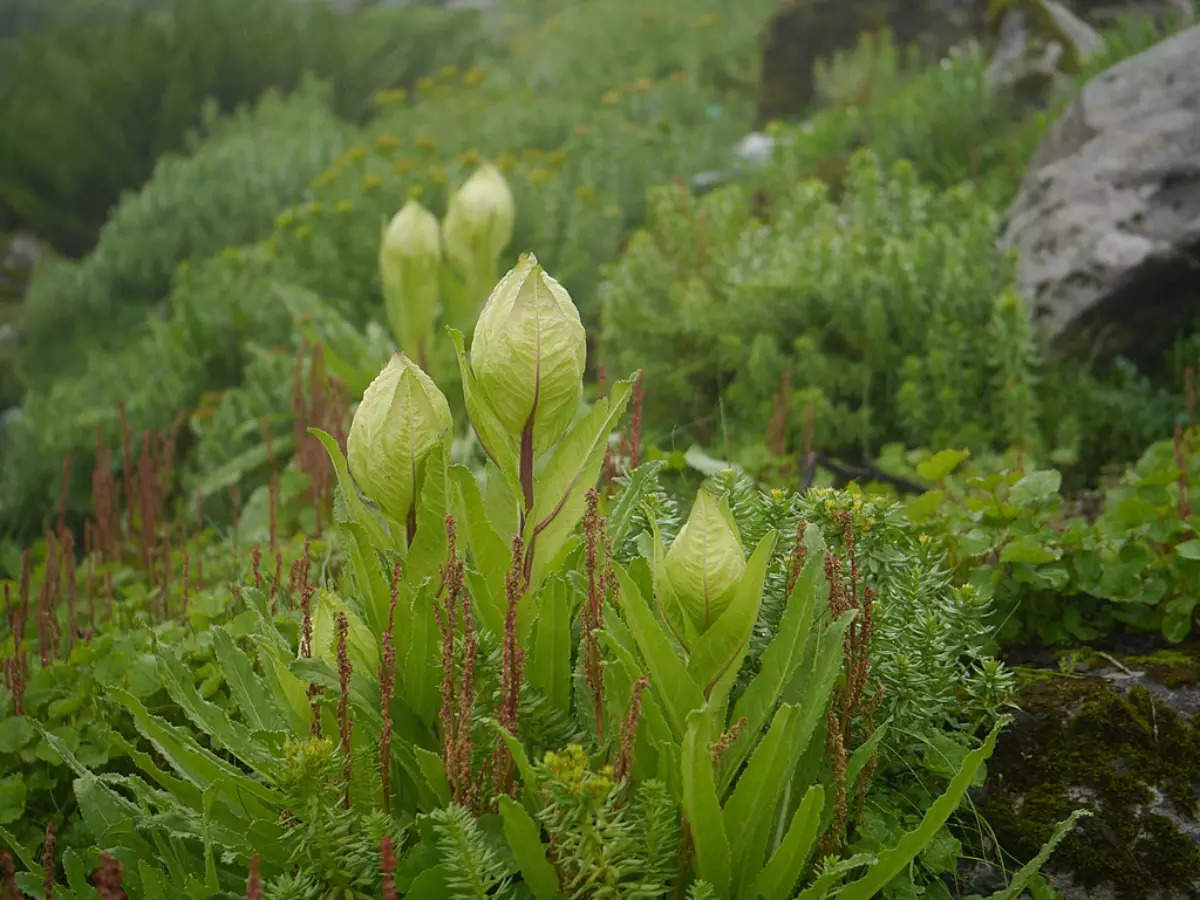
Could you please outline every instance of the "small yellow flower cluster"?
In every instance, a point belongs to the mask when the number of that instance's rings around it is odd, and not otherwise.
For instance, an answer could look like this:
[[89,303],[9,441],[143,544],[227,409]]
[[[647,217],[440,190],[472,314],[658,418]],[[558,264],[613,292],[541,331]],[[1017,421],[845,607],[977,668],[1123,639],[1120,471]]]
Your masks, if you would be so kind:
[[394,89],[382,90],[376,93],[374,97],[376,104],[381,106],[396,105],[404,102],[408,96],[408,92],[403,88],[396,88]]
[[552,778],[566,785],[571,792],[598,802],[608,795],[613,786],[613,766],[604,765],[598,773],[590,771],[589,759],[579,744],[571,744],[561,753],[547,751],[544,757],[545,764]]

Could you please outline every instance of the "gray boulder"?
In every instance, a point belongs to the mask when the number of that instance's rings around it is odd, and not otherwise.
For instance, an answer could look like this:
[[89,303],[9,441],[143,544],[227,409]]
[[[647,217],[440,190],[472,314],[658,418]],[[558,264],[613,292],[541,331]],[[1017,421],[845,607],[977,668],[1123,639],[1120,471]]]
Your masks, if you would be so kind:
[[1155,350],[1200,313],[1200,25],[1188,29],[1092,79],[1045,136],[1030,165],[1021,188],[1006,217],[1002,240],[1020,253],[1018,280],[1049,346],[1059,352],[1139,353]]

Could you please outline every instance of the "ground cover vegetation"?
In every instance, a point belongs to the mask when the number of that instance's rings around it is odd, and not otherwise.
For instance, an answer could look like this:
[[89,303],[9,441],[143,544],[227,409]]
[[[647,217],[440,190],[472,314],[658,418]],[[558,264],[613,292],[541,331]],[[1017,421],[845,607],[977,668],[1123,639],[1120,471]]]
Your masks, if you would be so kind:
[[[1039,109],[985,90],[982,55],[970,46],[933,65],[877,34],[820,68],[820,99],[807,122],[769,125],[776,151],[760,163],[729,151],[752,125],[755,39],[774,3],[578,4],[513,0],[483,14],[406,7],[341,14],[263,2],[236,7],[253,29],[293,29],[308,55],[252,57],[222,88],[181,73],[177,110],[162,109],[138,152],[79,152],[53,191],[15,163],[0,191],[7,217],[43,230],[63,252],[40,263],[20,310],[23,344],[10,364],[21,407],[3,423],[0,659],[0,895],[18,897],[609,897],[976,897],[959,876],[970,860],[997,874],[996,898],[1054,896],[1039,871],[1086,814],[1057,797],[1049,825],[1006,846],[973,797],[1015,703],[1017,679],[1002,657],[1014,644],[1072,644],[1127,630],[1178,643],[1193,635],[1200,557],[1196,533],[1195,337],[1184,337],[1159,367],[1122,360],[1104,369],[1044,357],[994,232],[1039,135],[1084,77],[1163,38],[1163,27],[1129,24],[1106,35],[1107,50]],[[234,9],[218,2],[101,17],[148,74],[185,46],[198,71],[231,48],[214,23]],[[70,74],[61,54],[93,8],[50,22],[19,17],[1,64]],[[0,152],[24,159],[49,130],[86,127],[54,103],[19,121]],[[117,65],[99,32],[69,59],[85,73]],[[87,81],[91,106],[144,116],[105,79]]]

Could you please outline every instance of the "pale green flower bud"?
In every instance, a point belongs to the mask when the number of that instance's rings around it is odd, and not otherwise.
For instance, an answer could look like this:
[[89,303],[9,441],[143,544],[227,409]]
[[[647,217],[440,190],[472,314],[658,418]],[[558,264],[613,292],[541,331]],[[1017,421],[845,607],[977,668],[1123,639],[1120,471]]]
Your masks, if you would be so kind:
[[680,530],[665,557],[664,564],[666,577],[686,612],[701,634],[728,608],[747,569],[742,545],[731,521],[716,499],[701,489],[686,523]]
[[494,280],[494,271],[499,256],[512,237],[515,215],[515,204],[511,189],[498,169],[490,163],[485,163],[477,169],[451,197],[443,224],[443,238],[447,257],[469,280],[485,271],[487,279]]
[[439,227],[435,217],[413,198],[392,219],[383,234],[379,254],[379,264],[387,317],[397,342],[405,352],[423,364],[428,360],[428,343],[432,338],[439,297],[438,280],[441,253]]
[[367,388],[355,413],[347,440],[347,455],[350,472],[364,493],[378,504],[386,515],[398,522],[407,523],[414,506],[416,486],[420,480],[422,465],[427,455],[452,427],[452,416],[445,397],[430,378],[403,353],[395,354]]
[[541,268],[533,254],[525,254],[494,288],[477,320],[470,352],[472,368],[499,422],[520,442],[527,426],[532,426],[532,448],[535,458],[561,438],[579,408],[586,357],[586,338],[579,314],[567,291]]

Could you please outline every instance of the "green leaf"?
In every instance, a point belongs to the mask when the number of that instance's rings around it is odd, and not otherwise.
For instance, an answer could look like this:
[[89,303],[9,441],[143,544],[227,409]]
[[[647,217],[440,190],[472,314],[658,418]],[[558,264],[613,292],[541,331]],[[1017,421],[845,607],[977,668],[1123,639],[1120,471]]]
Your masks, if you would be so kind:
[[1173,643],[1179,643],[1187,638],[1192,628],[1192,615],[1197,600],[1192,596],[1176,596],[1167,601],[1162,608],[1162,615],[1161,632],[1167,640]]
[[40,878],[44,872],[41,866],[36,863],[33,854],[17,840],[16,836],[0,826],[0,838],[10,849],[18,860],[26,869]]
[[598,400],[588,412],[558,443],[547,467],[536,479],[534,509],[526,524],[526,547],[536,538],[532,586],[539,584],[548,566],[556,557],[584,514],[587,491],[597,485],[608,444],[608,438],[623,413],[632,390],[632,381],[622,380],[614,385],[609,398]]
[[447,328],[457,356],[467,414],[486,454],[515,486],[519,484],[519,459],[517,446],[487,402],[485,394],[477,382],[466,356],[463,334],[455,328]]
[[[215,493],[227,490],[230,484],[240,482],[246,474],[268,466],[270,459],[267,446],[265,441],[242,452],[219,467],[208,472],[193,490],[192,495],[199,495],[201,499],[205,499]],[[286,458],[293,448],[295,438],[291,434],[275,436],[271,449],[276,458]]]
[[1058,823],[1050,837],[1043,845],[1035,856],[1015,874],[1007,887],[993,893],[987,900],[1017,900],[1032,879],[1046,862],[1057,846],[1074,827],[1080,818],[1093,815],[1091,810],[1080,808],[1071,813],[1068,818]]
[[559,886],[556,872],[546,858],[546,849],[540,839],[540,829],[523,807],[506,795],[500,795],[499,806],[505,837],[521,872],[524,882],[537,900],[552,900],[559,895]]
[[623,566],[614,564],[619,586],[618,596],[623,615],[633,634],[650,675],[652,689],[660,699],[678,741],[683,738],[689,713],[704,706],[704,699],[700,688],[691,677],[647,605],[637,585]]
[[619,546],[625,539],[638,507],[641,503],[648,489],[654,485],[656,477],[665,464],[661,461],[650,461],[643,464],[629,474],[627,483],[619,495],[615,504],[607,517],[607,530],[614,544]]
[[495,634],[502,634],[505,610],[503,604],[505,575],[511,562],[511,549],[498,534],[487,517],[480,487],[472,472],[465,467],[456,465],[450,468],[450,478],[456,489],[461,507],[460,529],[464,529],[471,552],[473,568],[480,572],[487,587],[486,597],[477,590],[473,592],[475,607],[485,628]]
[[1150,523],[1156,522],[1160,517],[1160,509],[1157,505],[1135,495],[1129,494],[1109,504],[1106,512],[1113,525],[1122,530],[1132,529]]
[[242,651],[224,628],[218,626],[211,629],[214,652],[233,699],[251,731],[286,731],[288,726],[267,685],[254,673],[252,662],[247,654]]
[[[839,882],[850,872],[857,868],[873,865],[877,859],[869,854],[864,853],[855,855],[847,859],[838,860],[829,865],[824,867],[820,875],[806,888],[795,896],[795,900],[825,900],[831,887],[835,886]],[[842,896],[839,892],[838,897]]]
[[1057,554],[1045,548],[1034,539],[1026,537],[1019,537],[1008,543],[1002,550],[999,558],[1001,562],[1029,564],[1035,565],[1054,561],[1058,558]]
[[446,877],[444,869],[438,865],[424,871],[414,879],[408,890],[402,895],[408,900],[444,900],[451,895],[446,884]]
[[572,629],[572,588],[566,580],[555,576],[545,583],[540,593],[540,603],[535,626],[534,640],[527,665],[528,678],[531,685],[543,693],[553,706],[565,713],[570,714]]
[[712,883],[719,896],[729,896],[732,876],[731,849],[716,789],[712,760],[709,749],[714,740],[711,712],[706,708],[692,710],[688,715],[681,751],[682,775],[682,804],[691,829],[695,851],[697,876]]
[[429,750],[419,747],[414,747],[413,751],[420,769],[438,801],[439,805],[447,805],[451,800],[451,789],[446,774],[443,762],[439,755]]
[[538,810],[538,781],[536,773],[528,758],[523,744],[494,719],[488,719],[487,724],[491,726],[505,743],[513,759],[524,785],[525,807],[532,813]]
[[1194,539],[1178,544],[1175,548],[1175,552],[1182,558],[1190,560],[1200,561],[1200,539]]
[[9,716],[0,722],[0,753],[14,753],[32,741],[36,734],[34,727],[26,716]]
[[153,867],[143,860],[138,860],[138,871],[143,885],[144,897],[167,897],[170,893],[161,869]]
[[968,450],[945,449],[922,461],[916,467],[918,475],[924,480],[936,483],[941,481],[962,462],[969,458],[970,454]]
[[168,694],[183,711],[193,724],[216,744],[259,771],[273,770],[276,756],[271,749],[253,742],[246,728],[231,721],[223,708],[203,699],[194,685],[190,671],[186,670],[169,648],[161,646],[158,657],[159,677]]
[[405,560],[405,579],[419,584],[424,579],[435,577],[446,560],[448,549],[445,519],[453,511],[448,472],[450,444],[448,439],[435,445],[429,452],[423,464],[423,476],[416,494],[416,530]]
[[716,682],[731,666],[735,666],[744,654],[760,608],[765,577],[778,536],[776,532],[770,530],[762,539],[751,556],[732,600],[727,608],[711,626],[700,635],[690,654],[688,672],[705,693],[709,693]]
[[397,645],[398,669],[405,699],[425,723],[433,723],[440,705],[439,687],[440,677],[440,642],[433,610],[433,586],[423,585],[406,596],[402,591],[398,604],[395,633],[403,636]]
[[1061,474],[1056,470],[1037,470],[1024,476],[1012,486],[1009,497],[1010,502],[1024,506],[1041,504],[1053,497],[1057,496],[1062,480]]
[[927,809],[920,823],[907,833],[892,847],[879,853],[877,862],[869,867],[867,874],[843,888],[839,895],[839,900],[870,900],[919,853],[929,844],[957,807],[973,781],[979,768],[991,755],[1000,732],[1009,720],[1003,720],[992,729],[982,746],[968,753],[958,771],[946,789]]
[[16,821],[21,818],[25,810],[26,796],[25,779],[19,774],[13,774],[0,778],[0,824],[6,824]]
[[955,870],[962,852],[962,843],[943,827],[920,853],[921,863],[930,871],[936,874],[942,874]]
[[726,753],[724,770],[731,779],[770,717],[784,689],[791,681],[802,661],[810,641],[815,648],[813,623],[817,605],[828,591],[823,568],[825,544],[818,528],[808,528],[806,534],[807,560],[794,586],[775,635],[761,657],[759,671],[734,706],[733,721],[746,717],[747,724],[736,742]]
[[[827,625],[821,632],[811,661],[796,672],[791,682],[781,694],[781,701],[793,704],[801,710],[800,725],[797,731],[797,747],[807,747],[817,727],[818,722],[823,719],[829,698],[843,670],[845,633],[856,614],[856,610],[846,610],[839,619]],[[816,773],[799,773],[811,781],[816,781]]]
[[391,591],[390,581],[381,568],[378,553],[366,529],[354,522],[340,522],[337,527],[341,537],[340,546],[350,560],[350,569],[367,624],[375,635],[380,636],[385,630],[390,609]]
[[787,900],[806,866],[817,836],[825,801],[823,785],[815,784],[810,786],[793,816],[784,838],[768,862],[757,875],[752,887],[750,897],[766,900]]
[[[74,895],[79,900],[89,897],[95,889],[88,883],[82,855],[76,849],[67,849],[63,855],[62,864],[67,879],[67,883]],[[55,897],[60,893],[56,889]]]
[[755,749],[724,808],[724,826],[731,843],[733,884],[736,896],[744,896],[764,862],[770,837],[776,823],[776,813],[786,782],[793,773],[796,754],[795,727],[799,716],[796,707],[785,705],[778,709],[766,734]]
[[357,486],[350,475],[346,461],[336,440],[321,429],[309,428],[308,432],[318,439],[324,447],[329,457],[348,512],[352,520],[366,530],[374,546],[381,548],[394,546],[394,542],[388,534],[380,518],[369,509],[358,492]]
[[129,712],[137,729],[156,749],[163,758],[183,777],[202,789],[206,789],[217,780],[226,779],[231,787],[224,799],[234,809],[239,809],[252,818],[268,818],[277,814],[282,805],[282,798],[273,791],[245,774],[241,770],[200,746],[188,732],[150,714],[136,697],[121,688],[113,686],[108,689],[109,697]]
[[937,489],[926,492],[906,504],[904,508],[907,516],[913,521],[919,523],[929,519],[937,510],[944,498],[944,491]]
[[846,767],[846,784],[855,784],[859,775],[876,752],[879,744],[887,731],[888,721],[877,727],[867,739],[851,754]]

